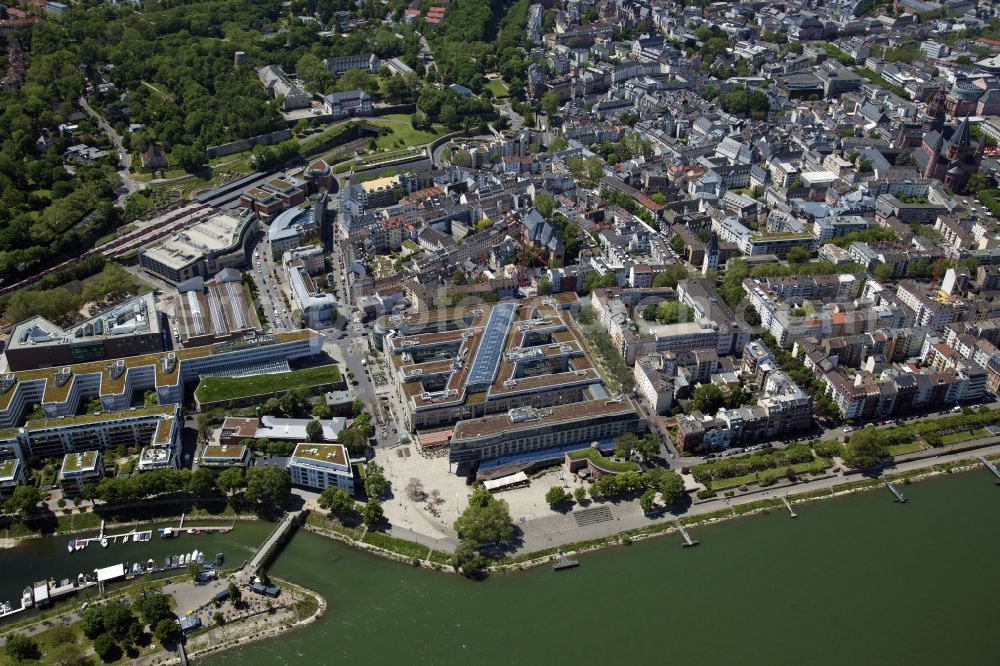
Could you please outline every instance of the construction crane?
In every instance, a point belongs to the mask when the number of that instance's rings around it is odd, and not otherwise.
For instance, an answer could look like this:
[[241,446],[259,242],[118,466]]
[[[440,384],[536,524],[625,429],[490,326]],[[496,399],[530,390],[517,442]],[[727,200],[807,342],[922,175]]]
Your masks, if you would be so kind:
[[520,239],[519,268],[518,273],[519,285],[522,289],[528,285],[526,269],[526,256],[528,254],[537,259],[546,267],[548,266],[548,260],[529,243],[522,238]]

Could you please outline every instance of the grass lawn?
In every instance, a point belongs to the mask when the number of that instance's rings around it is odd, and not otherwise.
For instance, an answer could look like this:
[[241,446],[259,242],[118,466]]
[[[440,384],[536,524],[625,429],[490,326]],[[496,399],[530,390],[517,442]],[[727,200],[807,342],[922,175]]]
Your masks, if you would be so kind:
[[954,433],[942,436],[942,443],[946,445],[991,436],[991,433],[985,428],[980,428],[972,431],[966,431]]
[[760,482],[785,476],[788,467],[792,468],[798,475],[819,473],[833,465],[831,458],[817,458],[812,461],[794,464],[789,466],[782,466],[745,475],[712,481],[710,486],[714,490],[736,487],[741,485]]
[[208,402],[231,400],[243,397],[296,388],[306,388],[318,385],[340,382],[340,370],[334,364],[282,373],[278,373],[244,377],[208,377],[200,381],[194,395],[199,401]]
[[395,150],[428,143],[448,132],[443,125],[437,124],[433,125],[432,131],[415,130],[411,125],[408,116],[396,114],[366,120],[366,124],[391,130],[391,133],[378,137],[376,143],[378,150],[383,151]]
[[509,90],[502,78],[496,78],[491,80],[483,87],[490,90],[495,98],[505,98],[509,96]]
[[429,548],[418,543],[397,538],[381,532],[373,532],[369,531],[364,537],[363,542],[408,557],[424,559],[429,555]]
[[891,456],[897,456],[917,452],[928,448],[924,442],[920,441],[913,441],[888,447],[888,451]]
[[596,449],[589,447],[568,453],[572,460],[589,459],[603,469],[615,472],[639,471],[639,464],[629,461],[616,461],[604,456]]

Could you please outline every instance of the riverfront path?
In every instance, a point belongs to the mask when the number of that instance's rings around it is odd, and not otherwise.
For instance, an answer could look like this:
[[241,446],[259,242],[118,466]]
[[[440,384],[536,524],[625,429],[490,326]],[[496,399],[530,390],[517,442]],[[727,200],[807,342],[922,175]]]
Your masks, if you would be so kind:
[[[779,498],[790,492],[800,493],[826,489],[848,482],[865,478],[860,475],[836,475],[812,480],[804,480],[792,486],[764,489],[730,498],[715,499],[695,504],[680,516],[670,513],[651,518],[644,515],[636,501],[611,503],[590,503],[578,510],[564,515],[553,512],[551,516],[518,523],[523,533],[523,540],[517,551],[527,553],[578,542],[608,537],[623,531],[650,526],[654,524],[672,522],[682,517],[703,515],[765,499]],[[939,450],[924,453],[924,457],[901,457],[889,471],[895,473],[915,471],[941,464],[985,456],[1000,455],[1000,436],[984,440],[986,447],[951,453]],[[610,507],[611,519],[583,525],[572,515],[596,507]]]

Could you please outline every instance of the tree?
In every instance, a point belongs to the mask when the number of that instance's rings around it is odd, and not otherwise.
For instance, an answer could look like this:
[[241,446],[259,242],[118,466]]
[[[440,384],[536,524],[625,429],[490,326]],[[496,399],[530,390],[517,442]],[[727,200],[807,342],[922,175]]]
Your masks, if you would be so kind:
[[15,661],[23,661],[36,660],[40,659],[41,655],[38,645],[35,641],[23,633],[16,632],[8,636],[5,648],[6,655]]
[[807,262],[810,258],[810,251],[806,248],[799,245],[788,250],[786,257],[789,262],[799,264]]
[[644,460],[650,460],[658,456],[660,451],[660,439],[655,435],[649,434],[639,439],[635,447]]
[[853,433],[845,448],[844,461],[847,465],[856,469],[865,469],[873,467],[888,455],[888,450],[881,440],[877,428],[864,428]]
[[599,157],[593,156],[587,157],[572,157],[567,160],[566,164],[571,174],[578,183],[585,187],[595,187],[598,183],[603,175],[603,165]]
[[347,492],[340,488],[335,486],[327,486],[322,492],[318,500],[319,506],[339,516],[344,517],[348,516],[354,512],[354,501]]
[[189,492],[196,495],[207,495],[215,490],[215,480],[214,475],[210,469],[204,468],[200,468],[192,473],[188,488]]
[[228,597],[233,606],[236,606],[240,604],[242,600],[242,589],[233,582],[230,582],[227,588]]
[[307,440],[310,442],[320,442],[324,441],[323,429],[321,424],[316,420],[310,420],[306,427]]
[[407,496],[410,500],[415,502],[422,501],[426,501],[427,495],[420,480],[416,478],[411,478],[407,484],[405,490]]
[[551,218],[555,208],[555,201],[548,193],[543,192],[538,194],[534,197],[533,204],[543,218],[547,219]]
[[653,282],[653,286],[657,288],[661,288],[665,287],[676,288],[678,281],[687,279],[688,275],[687,270],[683,265],[676,264],[667,267],[655,276]]
[[479,571],[485,564],[485,560],[476,550],[471,544],[463,541],[458,546],[450,559],[450,564],[457,570],[468,576],[472,575]]
[[878,281],[883,282],[890,280],[895,276],[895,267],[891,264],[884,263],[878,265],[874,270],[874,276]]
[[291,481],[287,471],[274,467],[254,467],[247,472],[247,487],[244,497],[249,503],[270,507],[277,507],[283,504],[291,490]]
[[701,384],[695,390],[689,402],[688,407],[689,411],[699,411],[707,415],[713,415],[724,405],[724,397],[720,388],[713,384]]
[[314,406],[311,411],[312,416],[318,419],[330,419],[332,416],[332,412],[329,406],[325,404],[321,403]]
[[615,442],[615,456],[622,458],[626,458],[631,454],[632,450],[637,448],[639,444],[639,439],[636,434],[629,432],[619,435]]
[[550,295],[553,290],[553,286],[551,280],[546,276],[538,280],[537,286],[537,290],[539,295]]
[[41,491],[33,485],[17,485],[13,491],[10,498],[6,502],[6,509],[10,512],[19,514],[23,517],[33,513],[43,498]]
[[114,661],[120,652],[119,648],[110,634],[106,633],[102,633],[93,640],[93,646],[96,654],[105,662]]
[[368,443],[368,437],[360,430],[352,427],[344,430],[338,434],[338,442],[346,447],[351,456],[363,455]]
[[657,489],[665,505],[672,506],[678,503],[685,494],[683,478],[675,472],[666,472],[659,476],[657,482]]
[[639,503],[642,510],[646,513],[650,512],[653,508],[656,495],[656,491],[652,489],[648,489],[639,497]]
[[155,625],[154,632],[155,639],[163,645],[174,641],[178,635],[179,627],[176,621],[172,619],[162,619]]
[[177,145],[172,151],[171,156],[173,161],[181,165],[187,172],[195,172],[204,168],[207,163],[207,155],[205,151],[189,145]]
[[358,398],[355,398],[352,403],[352,418],[358,418],[364,412],[365,408],[365,402]]
[[365,467],[365,489],[369,498],[378,500],[386,496],[389,490],[389,482],[385,477],[382,467],[374,461],[370,461]]
[[243,468],[239,467],[232,467],[221,472],[216,480],[216,485],[220,491],[229,496],[239,491],[246,486],[246,480]]
[[559,486],[552,486],[546,493],[545,498],[546,502],[553,508],[567,504],[572,501],[572,495]]
[[560,106],[558,96],[554,91],[550,91],[543,94],[541,98],[539,107],[543,113],[550,117],[553,116],[558,115]]
[[470,495],[467,507],[454,523],[454,528],[461,538],[475,544],[506,541],[513,534],[513,524],[510,516],[508,504],[503,500],[498,499],[481,486],[477,486]]
[[140,614],[144,623],[154,629],[162,620],[173,620],[174,614],[170,607],[168,595],[160,593],[156,593],[148,595],[137,602],[136,607]]
[[587,495],[586,490],[583,486],[579,486],[573,491],[573,495],[576,501],[581,504],[585,500]]
[[363,521],[367,526],[371,527],[381,522],[384,518],[384,513],[382,508],[375,499],[369,499],[361,510],[361,516]]
[[279,400],[282,413],[289,417],[293,417],[301,411],[304,400],[301,392],[297,389],[291,389],[281,396]]
[[983,173],[975,172],[970,175],[964,188],[967,193],[973,193],[989,188],[989,183],[987,178]]
[[546,146],[546,151],[551,153],[560,152],[568,148],[568,142],[562,135],[558,135]]

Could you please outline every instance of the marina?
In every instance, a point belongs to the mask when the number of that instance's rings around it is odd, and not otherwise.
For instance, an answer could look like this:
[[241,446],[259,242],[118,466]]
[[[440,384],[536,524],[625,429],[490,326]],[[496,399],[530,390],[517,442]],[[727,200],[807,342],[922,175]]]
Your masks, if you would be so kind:
[[[105,583],[123,580],[132,580],[143,575],[169,572],[186,567],[193,563],[202,565],[207,572],[215,569],[213,563],[205,564],[205,553],[195,550],[190,553],[185,553],[164,557],[161,567],[152,557],[144,561],[131,562],[127,561],[100,568],[84,573],[80,573],[74,578],[64,577],[57,582],[54,578],[38,581],[24,588],[21,595],[19,607],[14,607],[10,601],[0,602],[0,619],[22,612],[33,607],[43,608],[63,598],[93,587],[102,592]],[[215,560],[221,563],[223,553],[218,553]]]
[[[50,602],[73,598],[73,592],[80,601],[88,601],[101,593],[94,572],[117,566],[121,567],[120,575],[107,579],[106,584],[117,585],[142,576],[162,577],[183,570],[192,560],[204,567],[208,564],[225,561],[237,566],[252,555],[257,547],[274,527],[274,523],[259,521],[241,521],[235,530],[232,521],[198,530],[197,536],[189,535],[186,530],[175,538],[157,538],[156,534],[168,525],[177,528],[177,519],[170,523],[105,531],[110,542],[112,536],[120,537],[106,549],[99,546],[99,532],[80,535],[72,539],[67,536],[31,539],[2,552],[0,556],[11,575],[0,578],[0,620],[21,613],[25,587],[31,582],[30,610],[36,608],[34,590],[41,587],[34,581],[45,581],[45,590],[38,589],[44,606],[46,593]],[[80,541],[80,548],[68,554],[66,545]],[[121,538],[124,534],[133,534],[128,540]],[[148,540],[143,533],[152,535]]]

